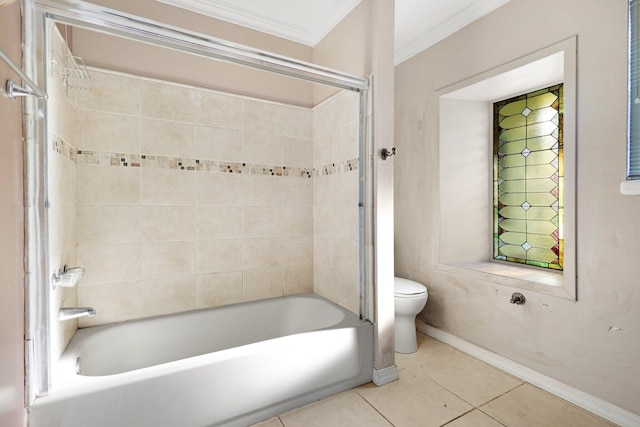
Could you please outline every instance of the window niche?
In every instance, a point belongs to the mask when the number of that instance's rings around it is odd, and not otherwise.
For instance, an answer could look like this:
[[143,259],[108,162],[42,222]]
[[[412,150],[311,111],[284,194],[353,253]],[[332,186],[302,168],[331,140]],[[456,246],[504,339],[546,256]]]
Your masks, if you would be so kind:
[[[440,207],[439,258],[435,265],[437,270],[568,299],[576,300],[575,235],[575,201],[576,41],[574,37],[438,91],[439,101],[439,185]],[[564,212],[563,229],[564,239],[562,270],[494,260],[494,176],[493,125],[494,103],[503,100],[558,85],[562,83],[564,108],[563,125],[564,173],[563,186]]]

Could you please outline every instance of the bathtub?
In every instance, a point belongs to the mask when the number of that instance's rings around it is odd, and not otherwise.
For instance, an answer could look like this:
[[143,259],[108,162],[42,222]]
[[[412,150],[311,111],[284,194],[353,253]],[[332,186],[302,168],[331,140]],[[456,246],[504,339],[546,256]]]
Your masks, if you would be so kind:
[[54,370],[54,385],[47,396],[36,399],[29,416],[31,427],[195,426],[246,426],[318,399],[369,382],[373,367],[373,325],[315,294],[304,294],[133,321],[78,330]]

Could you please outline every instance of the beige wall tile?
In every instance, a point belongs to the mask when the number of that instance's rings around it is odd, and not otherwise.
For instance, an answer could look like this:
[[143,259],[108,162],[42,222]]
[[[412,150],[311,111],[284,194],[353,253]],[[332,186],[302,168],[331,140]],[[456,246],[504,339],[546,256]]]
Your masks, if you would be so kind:
[[194,123],[193,101],[192,97],[193,89],[186,86],[177,85],[143,79],[140,84],[141,102],[141,116],[162,119],[173,120],[190,123]]
[[334,269],[338,272],[349,277],[358,279],[359,275],[359,243],[355,241],[337,239],[334,240],[333,263]]
[[292,166],[309,168],[313,166],[313,144],[311,139],[296,138],[290,137],[284,137],[282,142],[283,150],[283,164],[286,166]]
[[79,165],[77,168],[77,202],[81,204],[136,204],[140,203],[140,168],[122,167],[84,166]]
[[282,135],[297,138],[311,139],[313,136],[313,114],[311,110],[304,108],[300,108],[289,106],[283,106],[283,113],[284,115],[282,123]]
[[359,119],[359,94],[352,92],[343,90],[313,109],[313,134],[314,138],[320,137],[348,124],[357,123]]
[[259,207],[247,206],[242,209],[242,224],[243,236],[248,237],[276,237],[282,235],[285,229],[292,225],[283,215],[283,209],[280,207]]
[[334,205],[334,193],[342,190],[336,187],[338,177],[335,175],[322,175],[314,178],[313,183],[313,201],[314,205],[325,206],[330,206]]
[[284,236],[307,235],[313,235],[313,208],[309,206],[310,207],[287,207],[283,208],[282,215],[279,221],[282,225],[282,233]]
[[99,245],[79,246],[77,252],[77,263],[85,268],[85,272],[84,277],[80,280],[79,285],[81,287],[110,283],[118,283],[136,281],[141,280],[141,261],[142,249],[140,243],[132,243],[130,244],[119,244]]
[[242,154],[244,162],[253,164],[276,165],[283,165],[283,156],[284,142],[285,138],[279,135],[275,135],[266,133],[249,132],[245,131],[243,134],[243,141]]
[[193,101],[193,110],[191,111],[193,119],[197,124],[235,129],[241,129],[243,125],[243,114],[242,116],[243,100],[241,97],[203,90],[196,90],[195,88],[191,94]]
[[334,107],[335,105],[335,95],[313,109],[312,119],[313,127],[312,131],[314,140],[317,140],[325,135],[335,129],[335,116],[338,114]]
[[333,289],[332,285],[333,281],[333,270],[325,268],[314,263],[313,282],[313,288],[314,292],[326,298],[336,302],[332,294]]
[[242,238],[243,207],[239,206],[199,206],[197,209],[197,240],[227,239]]
[[282,105],[250,99],[245,99],[243,106],[243,122],[245,130],[278,135],[282,135],[284,126],[285,115],[286,111]]
[[244,296],[244,301],[250,301],[283,296],[283,268],[280,266],[276,267],[268,267],[253,269],[245,269],[243,274]]
[[301,264],[306,264],[313,263],[313,237],[310,235],[306,236],[287,237],[283,239],[283,262],[285,266],[289,266]]
[[359,118],[359,94],[348,90],[343,90],[336,95],[335,100],[335,105],[334,107],[336,112],[335,116],[335,120],[332,125],[337,128],[349,123],[357,122]]
[[142,296],[141,301],[141,315],[145,317],[187,311],[196,309],[196,289],[195,276],[189,275],[143,281],[140,283]]
[[313,292],[313,263],[305,263],[307,264],[287,265],[285,263],[284,270],[284,281],[283,283],[284,295],[290,295]]
[[140,125],[140,150],[141,154],[160,156],[191,158],[195,158],[195,127],[191,124],[168,120],[142,118]]
[[141,210],[140,206],[122,205],[83,205],[81,204],[77,206],[77,245],[139,242],[141,238],[141,227],[142,223]]
[[332,234],[329,234],[336,238],[357,241],[359,237],[359,208],[356,206],[352,207],[346,206],[335,206],[333,209]]
[[87,92],[83,92],[75,98],[78,109],[87,109],[101,111],[116,112],[121,114],[136,115],[140,114],[140,79],[136,77],[104,72],[93,69],[90,69],[91,78],[84,82],[91,90]]
[[51,254],[58,254],[62,255],[65,253],[75,249],[76,245],[76,212],[75,205],[71,204],[66,204],[62,205],[53,205],[47,210],[49,222],[49,250]]
[[209,172],[199,172],[196,174],[197,194],[197,202],[199,206],[205,205],[228,206],[238,206],[242,204],[242,182],[245,177],[240,174]]
[[314,138],[313,149],[313,167],[320,167],[328,165],[332,163],[332,147],[333,143],[334,133],[332,133],[319,136]]
[[336,131],[331,134],[331,143],[332,141],[331,150],[332,150],[331,157],[331,161],[334,162],[356,158],[359,156],[359,128],[358,123],[353,123],[337,129]]
[[142,168],[140,188],[141,196],[141,203],[145,205],[169,205],[173,206],[184,205],[196,205],[196,171],[172,170],[149,168]]
[[197,275],[197,302],[198,308],[207,308],[239,303],[243,301],[243,273],[240,271],[202,275]]
[[281,177],[273,176],[259,176],[243,175],[242,184],[242,198],[244,206],[280,206],[282,203],[282,188],[283,186]]
[[343,206],[358,206],[359,200],[359,172],[356,170],[352,171],[336,174],[334,179],[332,191],[333,197],[333,204]]
[[334,225],[334,209],[332,206],[318,205],[313,207],[314,217],[313,215],[314,221],[313,226],[314,234],[322,236],[335,236]]
[[327,237],[315,234],[313,238],[313,254],[314,264],[322,268],[329,269],[333,269],[334,257],[334,250],[335,240]]
[[242,162],[242,136],[243,132],[240,130],[206,126],[197,126],[195,139],[196,153],[196,157],[202,159]]
[[141,209],[141,237],[142,241],[170,241],[193,240],[196,238],[196,212],[193,207],[183,206],[142,206]]
[[243,247],[241,239],[217,239],[219,240],[201,241],[197,241],[197,275],[205,274],[227,272],[238,271],[242,271]]
[[140,154],[140,121],[139,117],[135,116],[90,110],[77,110],[77,148],[81,150],[124,153],[129,154]]
[[109,284],[78,288],[78,305],[92,307],[96,310],[96,317],[84,317],[79,320],[79,327],[87,327],[117,322],[139,318],[141,317],[141,310],[142,296],[141,287],[138,282],[131,282],[127,283]]
[[49,149],[48,170],[48,199],[50,204],[54,205],[56,204],[71,203],[75,204],[77,191],[76,166],[74,162]]
[[243,265],[243,270],[276,267],[281,267],[283,259],[283,238],[255,238],[253,239],[244,239],[243,244],[243,250],[244,254]]
[[196,244],[192,241],[186,241],[182,242],[155,242],[142,244],[142,280],[164,278],[172,276],[183,276],[189,274],[195,274],[196,255]]
[[333,301],[350,311],[356,314],[359,314],[359,281],[358,276],[348,275],[344,275],[334,270],[333,277],[333,283],[330,284],[331,290],[330,294]]
[[313,191],[314,179],[306,177],[283,177],[282,182],[282,202],[283,206],[313,206]]

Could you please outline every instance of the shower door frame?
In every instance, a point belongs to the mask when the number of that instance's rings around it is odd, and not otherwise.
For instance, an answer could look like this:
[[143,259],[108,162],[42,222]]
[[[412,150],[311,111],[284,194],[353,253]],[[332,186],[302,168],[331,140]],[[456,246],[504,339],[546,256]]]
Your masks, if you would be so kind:
[[[49,21],[80,27],[218,60],[226,61],[291,77],[357,92],[360,97],[359,128],[359,225],[360,255],[359,306],[361,319],[374,321],[373,262],[371,250],[365,243],[373,241],[372,218],[373,197],[370,174],[372,170],[371,159],[372,141],[369,119],[371,114],[370,97],[371,87],[369,77],[359,77],[325,67],[223,40],[78,0],[23,0],[25,55],[25,69],[46,93],[47,62],[44,53],[48,44],[46,26]],[[47,107],[45,102],[35,99],[25,100],[25,116],[38,118],[26,120],[27,138],[27,204],[30,208],[27,215],[27,267],[25,312],[26,324],[25,337],[28,405],[32,404],[36,397],[47,395],[51,381],[49,344],[49,282],[46,185],[47,161],[46,132]]]

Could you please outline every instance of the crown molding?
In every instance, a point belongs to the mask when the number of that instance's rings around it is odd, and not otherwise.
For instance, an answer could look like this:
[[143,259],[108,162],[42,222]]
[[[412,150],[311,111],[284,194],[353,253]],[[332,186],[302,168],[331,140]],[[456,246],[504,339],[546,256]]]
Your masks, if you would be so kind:
[[306,26],[301,20],[296,23],[290,20],[280,19],[272,14],[261,13],[231,1],[221,0],[157,0],[157,1],[246,27],[313,47],[327,35],[361,0],[343,0],[323,3],[327,6],[319,18],[311,21]]
[[405,61],[463,28],[476,20],[481,18],[509,2],[511,0],[496,0],[491,2],[481,1],[477,1],[468,6],[441,23],[431,28],[404,44],[395,48],[394,60],[395,66]]

